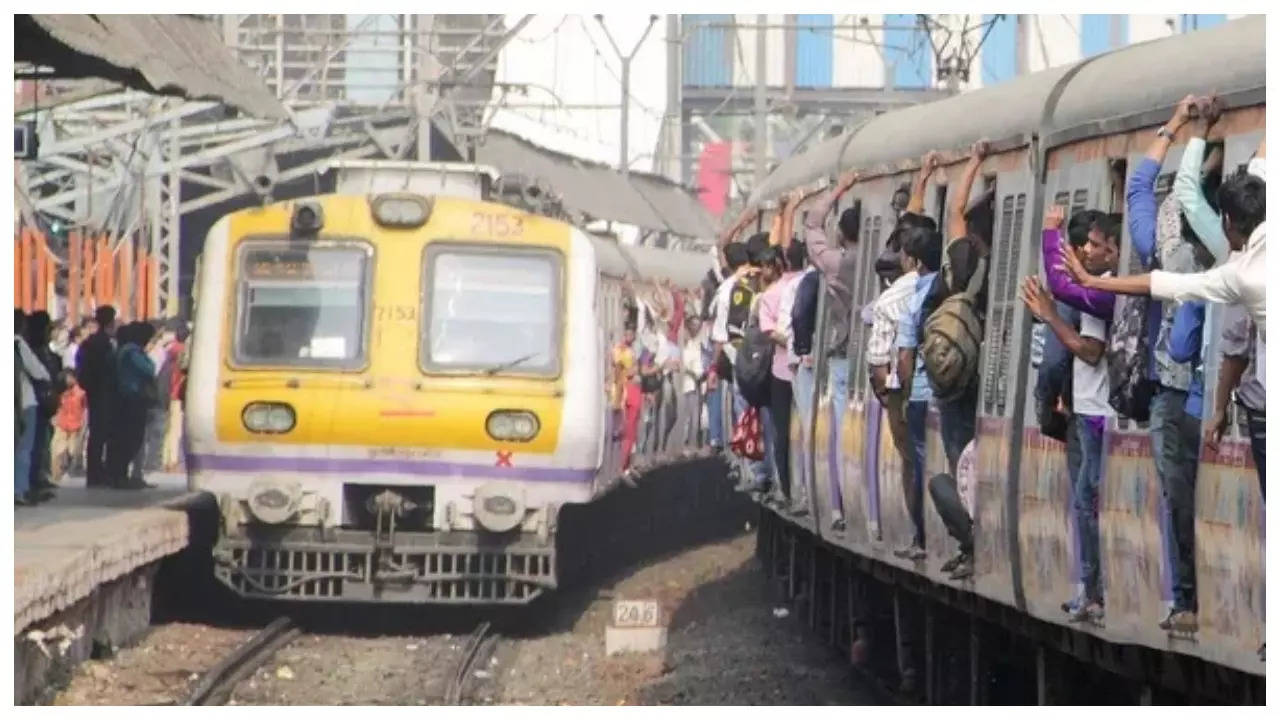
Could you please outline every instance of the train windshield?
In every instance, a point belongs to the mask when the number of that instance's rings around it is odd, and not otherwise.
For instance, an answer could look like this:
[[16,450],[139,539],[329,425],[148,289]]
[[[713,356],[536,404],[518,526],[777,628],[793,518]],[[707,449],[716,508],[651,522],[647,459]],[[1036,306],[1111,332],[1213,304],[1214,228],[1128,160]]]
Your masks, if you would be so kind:
[[523,374],[556,375],[559,371],[558,317],[561,261],[558,255],[547,251],[477,249],[473,246],[434,247],[427,253],[427,286],[424,320],[423,365],[427,370],[472,371],[493,374]]
[[241,248],[235,357],[238,362],[253,365],[304,367],[359,367],[364,359],[369,251],[363,244],[314,246],[280,241],[249,241]]

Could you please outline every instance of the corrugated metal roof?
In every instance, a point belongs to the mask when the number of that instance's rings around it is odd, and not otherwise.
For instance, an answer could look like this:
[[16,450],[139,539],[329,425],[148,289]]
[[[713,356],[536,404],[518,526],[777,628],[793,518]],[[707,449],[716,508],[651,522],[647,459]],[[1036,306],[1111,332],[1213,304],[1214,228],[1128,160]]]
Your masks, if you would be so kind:
[[218,30],[212,21],[191,15],[57,15],[36,14],[15,16],[15,60],[54,67],[59,77],[100,77],[146,91],[222,102],[260,119],[283,119],[289,115],[263,82],[224,45]]
[[594,218],[631,224],[645,229],[704,239],[714,236],[714,222],[691,192],[664,178],[644,173],[631,173],[628,180],[611,167],[586,161],[546,149],[505,131],[490,129],[483,144],[477,148],[476,162],[498,168],[502,173],[519,173],[538,180],[561,195],[565,208]]

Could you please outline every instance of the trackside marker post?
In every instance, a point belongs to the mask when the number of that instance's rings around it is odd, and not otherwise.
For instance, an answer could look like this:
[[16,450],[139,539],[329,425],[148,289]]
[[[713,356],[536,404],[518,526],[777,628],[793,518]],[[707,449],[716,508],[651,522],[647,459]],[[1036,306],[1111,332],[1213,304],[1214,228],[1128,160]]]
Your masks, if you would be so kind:
[[606,654],[610,656],[623,653],[634,652],[644,653],[665,649],[667,638],[666,620],[658,600],[618,600],[614,604],[610,622],[606,629]]

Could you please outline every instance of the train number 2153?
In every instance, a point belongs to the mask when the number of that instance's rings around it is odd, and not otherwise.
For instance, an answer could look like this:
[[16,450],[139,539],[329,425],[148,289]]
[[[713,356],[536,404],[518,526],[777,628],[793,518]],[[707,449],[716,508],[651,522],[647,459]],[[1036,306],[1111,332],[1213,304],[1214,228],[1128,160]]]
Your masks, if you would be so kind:
[[512,215],[478,212],[473,212],[472,216],[471,233],[476,236],[501,238],[518,237],[524,233],[523,217]]

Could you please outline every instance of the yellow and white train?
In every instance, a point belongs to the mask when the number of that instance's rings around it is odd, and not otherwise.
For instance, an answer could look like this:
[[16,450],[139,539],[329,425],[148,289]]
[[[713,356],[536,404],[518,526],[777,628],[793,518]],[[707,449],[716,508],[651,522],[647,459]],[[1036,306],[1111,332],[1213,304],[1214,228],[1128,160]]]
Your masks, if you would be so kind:
[[[187,410],[189,484],[217,496],[222,522],[215,552],[215,575],[240,596],[278,599],[450,603],[526,603],[556,584],[557,511],[565,504],[590,502],[611,490],[621,474],[607,393],[610,345],[621,333],[624,288],[666,281],[690,289],[711,264],[710,255],[622,247],[561,221],[479,199],[488,169],[461,165],[366,163],[343,171],[368,180],[373,192],[355,192],[340,182],[339,193],[278,202],[230,213],[208,232],[197,274]],[[381,192],[389,172],[395,174],[395,191]]]

